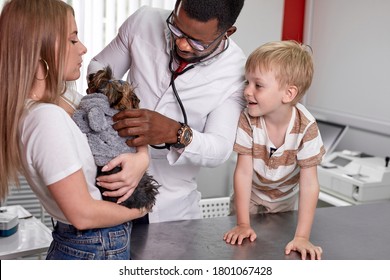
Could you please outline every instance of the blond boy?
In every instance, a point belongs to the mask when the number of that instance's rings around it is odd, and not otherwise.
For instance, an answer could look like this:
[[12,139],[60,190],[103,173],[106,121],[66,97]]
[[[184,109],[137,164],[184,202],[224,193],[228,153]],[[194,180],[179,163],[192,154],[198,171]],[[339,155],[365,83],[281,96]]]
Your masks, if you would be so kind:
[[299,103],[311,83],[313,75],[313,64],[311,55],[306,47],[294,41],[281,41],[267,43],[254,51],[249,57],[245,65],[246,87],[244,93],[247,102],[247,106],[242,113],[239,122],[234,150],[238,153],[237,163],[234,175],[234,206],[237,217],[237,226],[225,233],[224,240],[231,244],[241,244],[243,240],[247,238],[252,242],[257,238],[256,234],[250,225],[249,214],[285,212],[298,209],[298,222],[294,238],[285,247],[285,254],[295,251],[301,253],[302,258],[320,259],[322,252],[321,248],[312,244],[309,240],[319,193],[319,186],[317,176],[317,166],[321,161],[325,152],[321,137],[315,119],[303,105]]

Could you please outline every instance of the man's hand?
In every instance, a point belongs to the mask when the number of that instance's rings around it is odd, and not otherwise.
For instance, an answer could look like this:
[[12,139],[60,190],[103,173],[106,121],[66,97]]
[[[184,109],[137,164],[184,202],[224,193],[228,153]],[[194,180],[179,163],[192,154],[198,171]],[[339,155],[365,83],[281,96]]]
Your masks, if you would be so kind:
[[113,116],[114,123],[113,128],[118,131],[119,136],[126,137],[132,136],[136,138],[127,140],[127,145],[131,146],[152,145],[156,145],[166,143],[176,143],[177,139],[177,132],[181,125],[176,121],[169,118],[157,112],[146,109],[131,109],[122,111]]

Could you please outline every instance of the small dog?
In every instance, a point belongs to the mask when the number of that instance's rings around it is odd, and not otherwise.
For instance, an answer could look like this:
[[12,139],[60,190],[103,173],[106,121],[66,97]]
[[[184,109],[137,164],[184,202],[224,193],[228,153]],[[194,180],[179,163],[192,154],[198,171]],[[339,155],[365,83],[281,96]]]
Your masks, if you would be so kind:
[[[114,80],[112,76],[112,71],[110,66],[93,74],[89,75],[87,95],[83,97],[78,108],[73,116],[74,121],[87,136],[91,150],[98,168],[97,176],[113,174],[122,170],[120,165],[105,173],[101,170],[111,159],[123,153],[136,152],[135,148],[127,146],[125,138],[120,137],[116,131],[112,128],[112,116],[118,112],[125,109],[138,109],[140,101],[134,92],[134,89],[128,82],[120,80]],[[160,186],[153,177],[145,173],[131,196],[120,204],[130,208],[144,209],[148,211],[154,206],[158,189]],[[116,202],[119,198],[103,196],[104,200]],[[97,186],[101,193],[108,190],[101,187]]]

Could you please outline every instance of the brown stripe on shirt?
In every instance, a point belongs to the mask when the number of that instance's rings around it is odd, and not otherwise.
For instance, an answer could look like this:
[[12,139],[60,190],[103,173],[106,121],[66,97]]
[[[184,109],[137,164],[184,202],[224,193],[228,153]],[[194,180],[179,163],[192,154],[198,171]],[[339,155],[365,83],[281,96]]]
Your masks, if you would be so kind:
[[[278,180],[270,180],[266,178],[265,178],[256,172],[254,172],[254,174],[259,182],[264,185],[267,185],[276,184],[280,182],[284,182],[278,186],[280,187],[284,187],[282,186],[296,184],[299,180],[299,172],[292,177],[290,178],[288,177],[295,172],[296,172],[297,168],[299,168],[300,167],[296,166],[293,171]],[[253,184],[254,185],[255,185],[254,181]]]
[[267,149],[267,146],[254,143],[253,144],[253,155],[252,155],[254,159],[262,159],[266,161],[268,160],[265,160],[269,158],[269,153]]
[[269,197],[274,200],[285,196],[292,192],[293,190],[293,188],[289,189],[288,191],[284,192],[278,189],[273,189],[269,187],[265,186],[262,186],[256,185],[254,183],[253,187],[261,191],[261,192]]
[[318,128],[316,123],[313,123],[313,124],[309,126],[302,140],[303,143],[310,141],[318,137]]
[[320,164],[322,160],[323,155],[325,154],[325,149],[323,145],[320,150],[320,153],[312,157],[301,160],[298,160],[298,164],[303,168],[305,168],[315,166]]
[[310,122],[310,120],[303,114],[298,110],[296,110],[296,118],[295,118],[293,127],[290,132],[290,134],[302,134]]
[[246,134],[251,135],[252,135],[252,129],[248,120],[244,114],[242,112],[239,119],[238,128],[243,130]]
[[239,154],[248,155],[252,155],[252,149],[250,148],[248,148],[237,143],[235,143],[233,147],[233,150]]

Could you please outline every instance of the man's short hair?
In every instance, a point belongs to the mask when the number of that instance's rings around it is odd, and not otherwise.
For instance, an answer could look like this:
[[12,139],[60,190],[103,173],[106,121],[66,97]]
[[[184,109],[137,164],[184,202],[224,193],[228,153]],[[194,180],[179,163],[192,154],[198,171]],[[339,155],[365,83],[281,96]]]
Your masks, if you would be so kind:
[[213,19],[218,19],[218,31],[224,31],[233,26],[237,19],[242,9],[245,0],[181,0],[177,0],[175,6],[175,11],[181,2],[182,6],[187,15],[192,18],[202,22],[206,22]]

